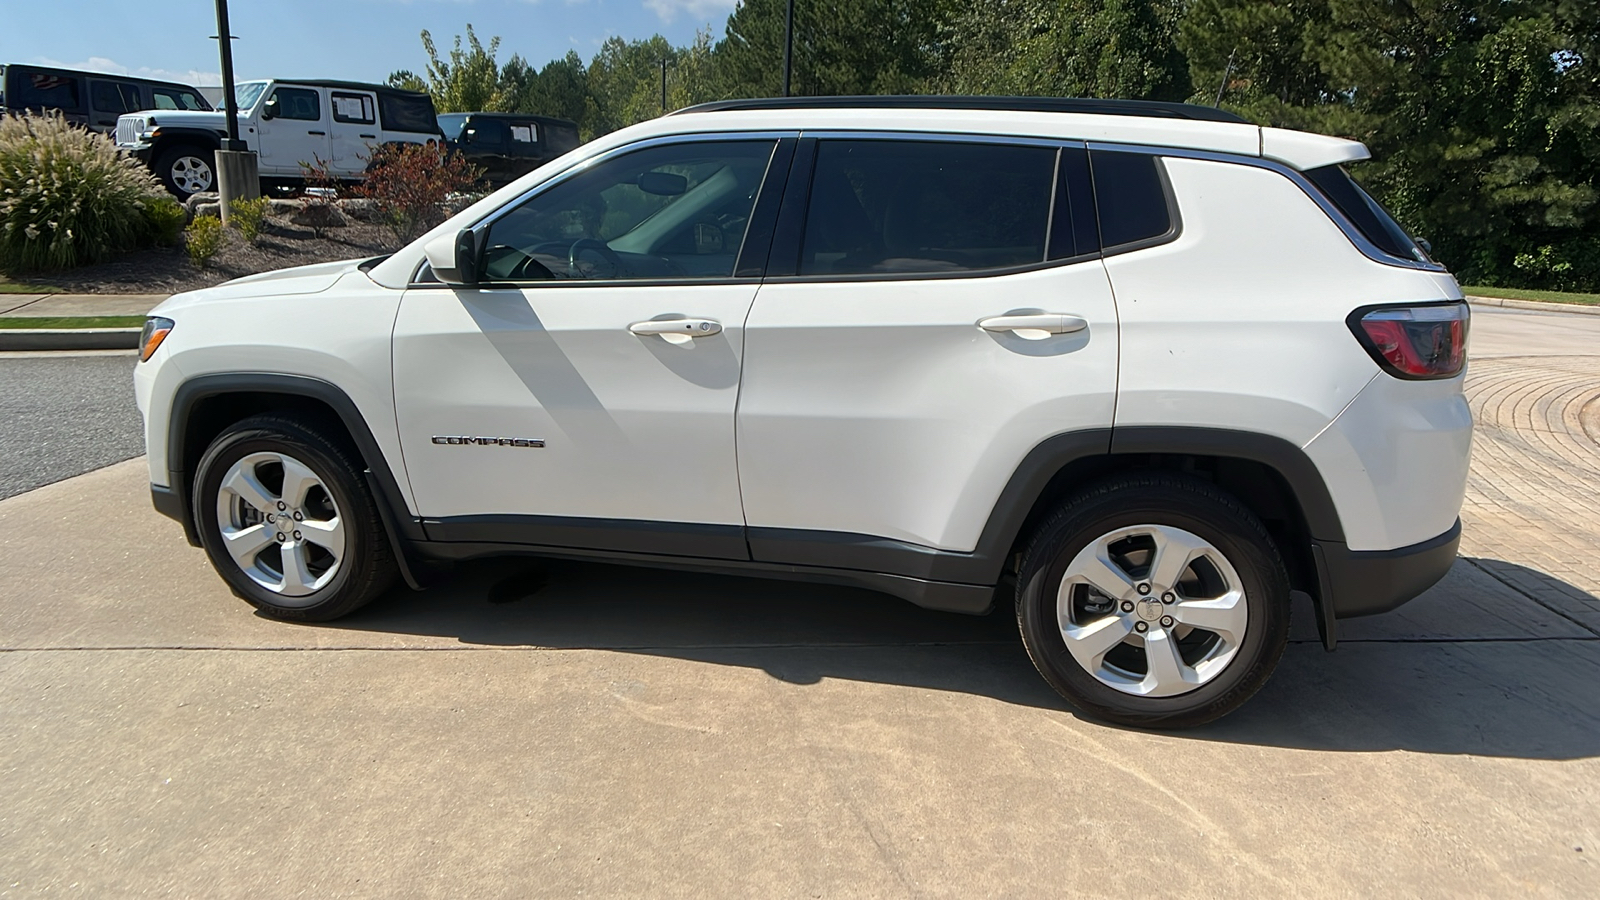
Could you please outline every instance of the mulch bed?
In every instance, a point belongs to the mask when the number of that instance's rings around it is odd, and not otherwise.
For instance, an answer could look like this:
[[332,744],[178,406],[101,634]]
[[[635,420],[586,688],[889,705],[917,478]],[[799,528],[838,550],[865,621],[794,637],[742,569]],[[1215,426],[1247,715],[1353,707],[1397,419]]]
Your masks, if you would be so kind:
[[247,243],[230,230],[225,246],[204,268],[196,267],[182,247],[156,248],[131,253],[110,262],[54,273],[29,274],[22,279],[29,283],[54,286],[68,293],[174,293],[212,286],[242,276],[296,266],[349,259],[366,259],[396,250],[393,233],[384,227],[352,219],[347,227],[325,229],[323,237],[317,238],[312,229],[291,224],[284,218],[271,217],[254,244]]

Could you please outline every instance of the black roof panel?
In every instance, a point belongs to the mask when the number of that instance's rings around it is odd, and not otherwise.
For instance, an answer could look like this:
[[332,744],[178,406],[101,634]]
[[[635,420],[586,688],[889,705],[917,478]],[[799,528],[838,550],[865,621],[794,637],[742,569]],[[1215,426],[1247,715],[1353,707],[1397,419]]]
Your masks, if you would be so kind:
[[1073,113],[1168,118],[1250,124],[1242,116],[1220,109],[1180,103],[1129,100],[1049,97],[1014,97],[919,95],[841,96],[768,98],[716,101],[683,108],[672,114],[738,110],[805,109],[935,109]]

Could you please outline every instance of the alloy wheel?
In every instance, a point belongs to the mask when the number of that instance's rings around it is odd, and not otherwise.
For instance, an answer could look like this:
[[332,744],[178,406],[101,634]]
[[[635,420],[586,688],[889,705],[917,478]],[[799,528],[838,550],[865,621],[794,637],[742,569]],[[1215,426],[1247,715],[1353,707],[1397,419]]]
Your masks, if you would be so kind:
[[337,505],[323,480],[306,464],[281,452],[254,452],[230,465],[217,491],[217,524],[225,549],[251,581],[283,598],[276,602],[286,606],[311,604],[311,596],[334,580],[348,552],[346,535]]
[[170,172],[173,183],[186,194],[192,194],[210,190],[214,180],[213,172],[209,163],[197,156],[185,155],[174,160],[171,166]]

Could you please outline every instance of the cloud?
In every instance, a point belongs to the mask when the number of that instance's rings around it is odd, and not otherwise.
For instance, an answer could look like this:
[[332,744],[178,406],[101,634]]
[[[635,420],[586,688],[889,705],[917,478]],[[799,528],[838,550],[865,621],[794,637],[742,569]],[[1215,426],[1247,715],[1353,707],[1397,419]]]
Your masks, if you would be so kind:
[[115,74],[175,82],[198,86],[221,85],[221,73],[193,69],[181,71],[147,67],[130,67],[104,57],[92,57],[80,62],[65,62],[36,56],[31,62],[37,65],[68,69]]
[[731,13],[738,0],[643,0],[643,5],[654,11],[663,22],[670,23],[682,12],[698,18],[709,19],[713,16]]

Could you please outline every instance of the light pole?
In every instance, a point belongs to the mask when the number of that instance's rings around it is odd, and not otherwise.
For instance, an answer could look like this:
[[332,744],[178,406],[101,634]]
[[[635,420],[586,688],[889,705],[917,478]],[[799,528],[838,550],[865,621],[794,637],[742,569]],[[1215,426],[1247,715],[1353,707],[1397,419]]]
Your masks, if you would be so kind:
[[665,57],[660,60],[660,80],[661,110],[664,114],[667,110],[668,95],[667,92],[667,69],[668,61]]
[[785,37],[783,61],[782,88],[782,97],[789,97],[791,93],[791,77],[795,0],[787,0],[787,5],[785,25]]
[[219,42],[227,136],[226,146],[215,152],[216,185],[219,196],[219,213],[225,225],[231,217],[230,204],[235,199],[252,199],[259,196],[260,191],[257,156],[239,138],[238,113],[234,91],[234,75],[231,48],[232,38],[228,17],[227,0],[216,0],[217,30],[216,38]]

